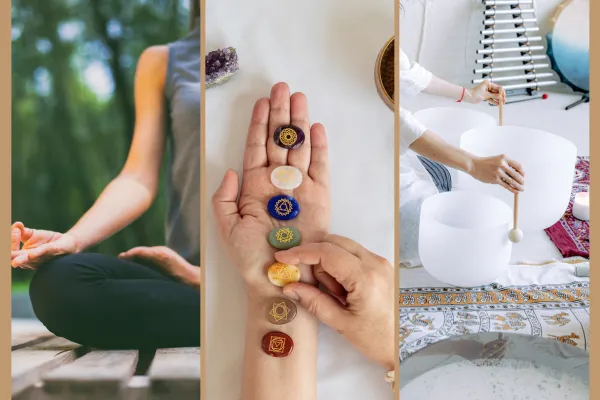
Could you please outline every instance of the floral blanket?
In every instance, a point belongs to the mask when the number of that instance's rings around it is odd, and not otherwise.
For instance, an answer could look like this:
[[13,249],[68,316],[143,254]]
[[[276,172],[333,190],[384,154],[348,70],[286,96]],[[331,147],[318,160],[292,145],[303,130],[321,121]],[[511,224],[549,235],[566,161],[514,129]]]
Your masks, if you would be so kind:
[[471,288],[439,287],[401,289],[399,298],[400,320],[400,360],[425,347],[453,336],[482,332],[510,332],[541,337],[546,337],[589,350],[589,305],[590,287],[588,281],[565,284],[516,286],[503,286],[495,284],[482,287]]

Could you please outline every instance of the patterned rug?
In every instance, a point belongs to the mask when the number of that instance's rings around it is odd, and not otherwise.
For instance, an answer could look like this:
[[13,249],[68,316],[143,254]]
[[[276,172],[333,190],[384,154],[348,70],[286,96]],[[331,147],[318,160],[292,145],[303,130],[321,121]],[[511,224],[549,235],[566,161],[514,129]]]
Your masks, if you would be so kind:
[[509,332],[541,337],[546,337],[589,350],[589,301],[590,291],[589,282],[574,282],[569,284],[514,286],[507,287],[494,284],[489,286],[473,288],[419,288],[401,289],[399,298],[400,316],[400,361],[429,345],[455,336],[481,332]]
[[589,190],[590,162],[589,157],[578,157],[576,170],[570,202],[567,210],[561,219],[545,231],[564,257],[570,257],[577,256],[589,258],[589,237],[590,227],[588,222],[579,220],[572,216],[572,211],[573,199],[576,193]]

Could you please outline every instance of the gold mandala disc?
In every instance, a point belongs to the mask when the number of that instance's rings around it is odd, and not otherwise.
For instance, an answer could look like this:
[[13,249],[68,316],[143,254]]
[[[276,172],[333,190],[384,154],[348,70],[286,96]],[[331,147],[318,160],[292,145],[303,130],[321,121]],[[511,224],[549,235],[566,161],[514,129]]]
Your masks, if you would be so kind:
[[292,146],[297,140],[297,134],[295,130],[291,128],[286,128],[281,131],[279,135],[279,139],[281,143],[287,146]]

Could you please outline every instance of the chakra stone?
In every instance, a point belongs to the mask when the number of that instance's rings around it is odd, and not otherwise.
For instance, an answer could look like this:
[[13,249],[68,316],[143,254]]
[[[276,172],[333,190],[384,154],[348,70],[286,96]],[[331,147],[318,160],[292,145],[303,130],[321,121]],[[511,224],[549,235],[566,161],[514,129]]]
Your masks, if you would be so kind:
[[265,353],[271,356],[279,358],[288,356],[292,352],[294,345],[293,341],[290,336],[284,333],[280,332],[269,332],[263,337],[262,342],[262,348]]
[[288,299],[280,298],[274,298],[269,300],[266,307],[267,314],[267,318],[270,323],[277,325],[283,325],[288,323],[292,321],[295,317],[297,313],[297,308],[293,301]]
[[284,250],[289,249],[296,246],[300,244],[301,238],[299,231],[295,228],[291,227],[280,227],[272,230],[269,235],[268,238],[270,244],[273,247],[280,250]]
[[278,189],[285,190],[292,190],[298,188],[301,184],[303,180],[303,176],[301,171],[295,167],[289,166],[281,166],[274,169],[271,174],[271,181]]
[[290,150],[299,148],[303,144],[305,139],[305,135],[303,131],[298,127],[293,125],[285,125],[278,128],[275,132],[273,137],[276,144],[283,148]]
[[300,279],[300,272],[298,266],[276,262],[269,267],[267,273],[268,278],[271,283],[276,286],[283,287],[291,283],[297,283]]
[[285,195],[277,195],[270,199],[267,206],[269,214],[274,218],[280,220],[290,220],[294,218],[298,215],[300,210],[298,202],[293,197]]

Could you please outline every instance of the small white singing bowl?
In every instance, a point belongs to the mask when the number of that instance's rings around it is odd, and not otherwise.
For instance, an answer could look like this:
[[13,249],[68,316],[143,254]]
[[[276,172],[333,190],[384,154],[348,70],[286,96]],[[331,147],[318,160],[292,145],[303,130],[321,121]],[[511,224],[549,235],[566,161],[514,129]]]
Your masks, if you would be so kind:
[[512,210],[506,203],[489,195],[477,192],[457,191],[438,194],[427,199],[422,203],[419,233],[419,253],[423,266],[433,277],[447,284],[463,287],[477,286],[489,284],[505,273],[509,265],[512,248],[508,233],[512,226]]
[[[519,194],[519,216],[518,227],[525,232],[538,231],[549,227],[558,221],[567,209],[570,198],[575,170],[577,151],[576,146],[568,140],[544,131],[512,126],[496,126],[498,127],[477,128],[467,131],[461,136],[461,148],[474,154],[483,157],[503,154],[521,164],[525,172],[525,190]],[[512,208],[514,201],[514,194],[499,185],[491,185],[477,181],[470,176],[461,172],[458,181],[459,189],[480,191],[501,199]]]

